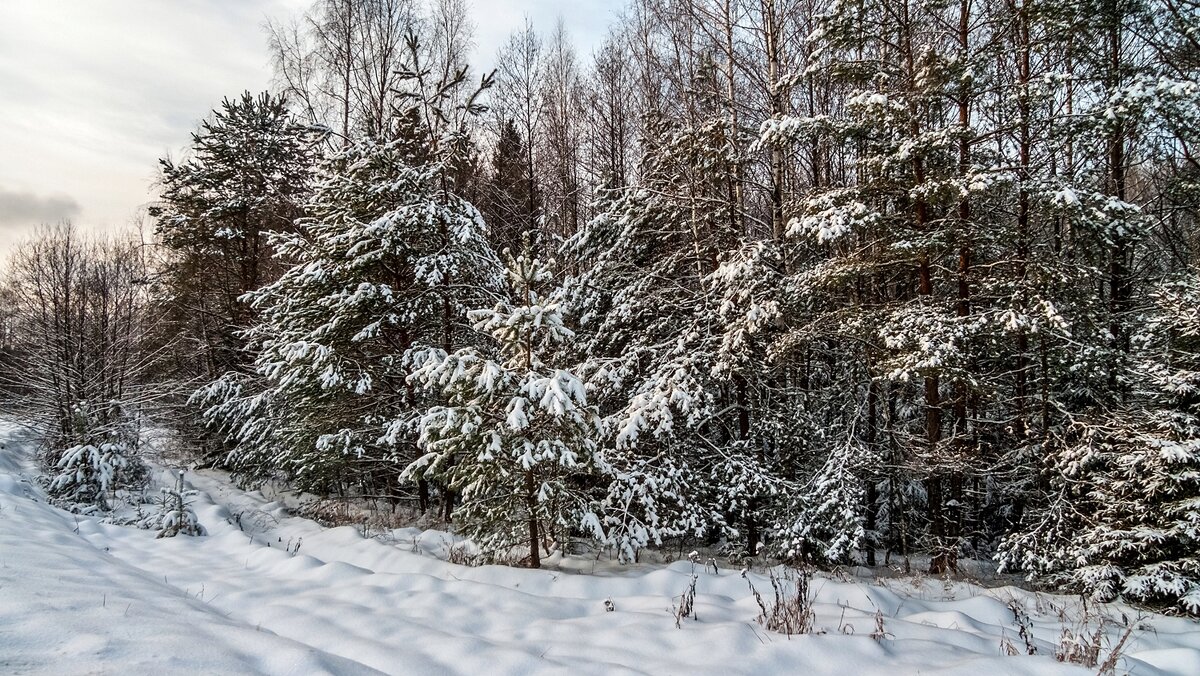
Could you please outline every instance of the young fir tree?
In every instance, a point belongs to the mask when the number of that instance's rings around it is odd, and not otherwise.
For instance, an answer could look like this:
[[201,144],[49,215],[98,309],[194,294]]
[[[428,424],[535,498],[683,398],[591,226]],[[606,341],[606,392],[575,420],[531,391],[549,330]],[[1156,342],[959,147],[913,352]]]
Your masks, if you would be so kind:
[[145,483],[149,471],[138,453],[141,446],[139,421],[117,401],[95,403],[83,401],[72,407],[67,437],[74,440],[75,444],[65,449],[50,449],[57,460],[51,468],[47,486],[50,496],[63,502],[73,510],[110,510],[109,499],[116,489],[137,488]]
[[141,528],[159,531],[156,538],[175,537],[181,534],[189,536],[202,536],[207,534],[192,506],[193,499],[198,495],[198,491],[186,486],[184,478],[185,474],[184,470],[178,470],[175,480],[171,486],[160,487],[160,495],[158,499],[158,511],[142,519],[137,525]]
[[436,476],[460,494],[461,503],[456,518],[460,532],[475,540],[489,555],[504,555],[516,547],[528,551],[528,566],[538,568],[546,545],[564,546],[572,533],[580,529],[601,542],[605,537],[593,508],[588,486],[595,479],[600,420],[595,408],[588,403],[584,383],[574,372],[554,365],[562,343],[574,337],[563,321],[557,300],[541,291],[552,282],[548,269],[537,260],[519,257],[509,263],[509,297],[489,309],[469,312],[476,330],[496,343],[496,358],[481,348],[469,347],[450,354],[434,347],[412,353],[414,369],[409,381],[442,397],[446,403],[426,410],[418,423],[423,455],[405,471],[410,478]]

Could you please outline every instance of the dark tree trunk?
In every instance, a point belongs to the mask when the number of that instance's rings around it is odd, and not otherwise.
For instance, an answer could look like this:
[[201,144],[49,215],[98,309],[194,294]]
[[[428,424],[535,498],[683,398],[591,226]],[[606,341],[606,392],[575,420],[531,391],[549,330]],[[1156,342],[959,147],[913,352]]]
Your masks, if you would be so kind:
[[526,472],[525,477],[526,505],[528,512],[528,531],[530,551],[529,564],[530,568],[540,568],[540,543],[539,524],[537,518],[537,493],[536,478],[532,472]]

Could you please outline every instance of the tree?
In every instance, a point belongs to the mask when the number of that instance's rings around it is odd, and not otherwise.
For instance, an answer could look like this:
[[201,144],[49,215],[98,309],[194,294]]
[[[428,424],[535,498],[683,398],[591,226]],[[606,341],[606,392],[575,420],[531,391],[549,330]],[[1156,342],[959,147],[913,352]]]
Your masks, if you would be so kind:
[[468,313],[476,329],[497,343],[497,359],[471,346],[450,354],[433,347],[413,354],[414,370],[409,380],[440,395],[447,403],[427,409],[418,424],[423,455],[405,471],[409,477],[438,476],[462,496],[458,522],[461,531],[491,554],[503,554],[515,546],[527,548],[529,567],[540,567],[543,541],[565,543],[572,531],[582,529],[601,542],[605,538],[586,487],[594,474],[601,418],[588,402],[583,381],[569,370],[552,366],[556,346],[574,335],[563,323],[558,302],[539,290],[551,281],[547,268],[539,261],[518,257],[509,261],[509,298],[489,310],[476,310]]
[[526,202],[522,211],[526,220],[521,231],[528,238],[534,253],[543,251],[542,196],[537,177],[539,167],[536,161],[541,134],[544,111],[541,98],[543,71],[542,41],[527,18],[524,29],[512,34],[497,55],[496,83],[493,108],[502,126],[512,122],[523,143],[524,153],[521,172],[526,184],[522,192]]
[[267,27],[277,87],[298,108],[298,112],[311,123],[326,126],[344,147],[357,134],[378,135],[382,133],[392,113],[394,90],[400,82],[397,72],[400,68],[406,34],[418,30],[424,19],[417,4],[411,0],[318,0],[302,16],[289,22],[268,22]]
[[[456,105],[466,74],[460,71],[448,83],[434,78],[419,59],[423,52],[415,36],[409,36],[405,89],[386,138],[359,140],[322,165],[323,176],[296,231],[277,235],[273,242],[282,257],[294,263],[278,280],[246,295],[259,318],[245,333],[257,351],[252,374],[229,373],[204,388],[194,397],[206,407],[206,418],[235,445],[229,459],[235,470],[254,480],[279,470],[306,490],[327,495],[352,489],[360,494],[398,499],[398,475],[415,457],[415,441],[411,425],[422,404],[408,382],[407,352],[417,344],[435,344],[450,349],[467,333],[462,321],[467,310],[488,303],[501,286],[501,266],[485,238],[485,226],[477,210],[456,193],[452,172],[463,150],[461,119],[478,113],[473,96]],[[428,507],[427,487],[421,484],[420,507]]]
[[1191,614],[1200,614],[1200,560],[1196,555],[1200,539],[1200,424],[1197,408],[1200,379],[1199,325],[1195,307],[1200,299],[1200,281],[1194,273],[1158,287],[1155,307],[1143,315],[1141,327],[1131,339],[1133,367],[1127,377],[1135,402],[1103,414],[1074,416],[1064,435],[1064,445],[1051,459],[1050,501],[1007,540],[1000,559],[1007,567],[1025,570],[1065,586],[1076,587],[1106,601],[1121,596],[1142,602],[1168,605]]
[[545,152],[543,191],[545,195],[546,229],[558,239],[569,237],[579,230],[585,196],[580,174],[580,128],[583,115],[581,76],[575,53],[561,18],[550,37],[544,59],[544,75],[541,99],[544,110],[542,121]]
[[491,173],[485,188],[485,198],[481,207],[490,229],[492,246],[498,251],[508,251],[518,253],[523,250],[525,241],[530,238],[529,224],[533,218],[529,211],[530,206],[529,193],[532,184],[526,172],[528,168],[525,144],[515,123],[511,120],[504,120],[496,145],[490,169]]
[[580,360],[589,363],[585,374],[606,419],[611,472],[621,480],[613,483],[607,501],[613,508],[606,526],[623,556],[668,537],[689,534],[715,538],[745,536],[750,554],[756,553],[761,529],[761,501],[779,490],[780,482],[767,471],[755,436],[751,397],[765,393],[770,373],[747,370],[724,347],[720,321],[726,271],[720,265],[721,252],[737,243],[737,233],[730,232],[723,182],[728,165],[725,121],[717,120],[694,128],[661,119],[643,141],[650,147],[640,169],[642,184],[617,193],[604,211],[567,243],[567,250],[584,272],[568,282],[571,314],[580,317]]
[[277,277],[282,269],[268,240],[268,233],[291,231],[311,188],[314,143],[320,136],[292,119],[285,99],[264,93],[256,97],[245,91],[237,100],[226,99],[192,136],[191,155],[179,163],[167,158],[161,160],[161,197],[149,212],[156,222],[156,233],[167,254],[163,283],[167,314],[186,351],[177,356],[183,377],[212,379],[249,361],[238,333],[253,321],[252,309],[239,298]]
[[633,144],[636,125],[633,102],[629,100],[632,89],[633,66],[621,43],[621,36],[610,33],[595,54],[590,77],[585,85],[584,153],[583,161],[585,176],[596,191],[604,189],[620,189],[628,184],[632,172]]
[[[1174,43],[1172,6],[1146,3],[1101,3],[1085,6],[1063,6],[1055,18],[1073,29],[1067,52],[1074,75],[1065,100],[1076,117],[1067,130],[1069,168],[1077,183],[1056,195],[1064,253],[1087,263],[1092,295],[1061,294],[1077,304],[1070,337],[1076,352],[1053,366],[1064,370],[1053,406],[1062,423],[1050,427],[1040,455],[1041,482],[999,553],[1002,565],[1104,598],[1123,597],[1197,613],[1197,566],[1194,560],[1197,486],[1193,483],[1196,433],[1192,396],[1195,274],[1191,241],[1179,235],[1175,199],[1188,200],[1188,190],[1157,173],[1181,170],[1179,151],[1197,139],[1200,99],[1193,75],[1182,77],[1169,60],[1145,59],[1147,52]],[[1162,18],[1165,22],[1159,35],[1148,28]]]

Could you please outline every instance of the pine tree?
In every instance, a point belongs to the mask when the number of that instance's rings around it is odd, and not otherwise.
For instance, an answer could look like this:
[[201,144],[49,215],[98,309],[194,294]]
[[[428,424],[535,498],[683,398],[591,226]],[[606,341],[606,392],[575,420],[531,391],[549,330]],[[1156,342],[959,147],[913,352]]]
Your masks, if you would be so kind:
[[[442,165],[413,165],[407,138],[393,141],[360,141],[330,163],[330,175],[317,189],[299,233],[275,240],[281,254],[297,262],[277,281],[247,295],[261,319],[249,334],[260,348],[254,369],[266,388],[247,396],[241,388],[255,385],[236,375],[218,381],[205,392],[206,400],[225,401],[208,412],[242,443],[232,458],[236,467],[253,472],[281,469],[306,489],[330,493],[335,481],[361,473],[384,473],[390,463],[392,482],[414,452],[407,429],[416,401],[406,381],[405,353],[419,342],[452,342],[459,330],[454,323],[467,309],[487,300],[498,286],[498,262],[485,240],[484,223],[472,206],[441,190]],[[452,274],[457,284],[447,293],[445,283]]]
[[[647,134],[648,151],[641,168],[643,185],[617,193],[604,211],[566,245],[574,259],[586,264],[586,271],[570,282],[572,311],[580,317],[584,353],[588,358],[587,375],[608,422],[611,470],[619,480],[610,487],[606,527],[624,556],[669,537],[685,535],[736,539],[745,534],[747,550],[757,550],[761,502],[779,488],[764,468],[758,439],[753,437],[749,396],[754,395],[757,375],[722,351],[724,336],[717,322],[721,289],[720,252],[738,241],[728,206],[718,197],[727,193],[725,181],[731,166],[727,122],[719,119],[694,128],[659,119]],[[704,169],[693,174],[681,170],[692,164]]]
[[522,243],[534,218],[530,211],[530,201],[529,192],[534,184],[526,174],[526,150],[520,132],[512,120],[506,119],[502,125],[490,168],[491,174],[485,188],[485,199],[481,208],[491,233],[490,240],[496,251],[510,251],[515,255],[522,250]]
[[164,291],[168,318],[186,346],[186,354],[177,355],[184,376],[214,378],[249,361],[237,332],[252,323],[252,311],[239,297],[276,278],[281,271],[267,233],[291,231],[310,190],[315,144],[321,135],[293,120],[285,99],[264,93],[256,97],[245,91],[238,99],[227,99],[193,134],[189,157],[182,162],[160,159],[162,194],[149,211],[156,222],[156,234],[168,253]]

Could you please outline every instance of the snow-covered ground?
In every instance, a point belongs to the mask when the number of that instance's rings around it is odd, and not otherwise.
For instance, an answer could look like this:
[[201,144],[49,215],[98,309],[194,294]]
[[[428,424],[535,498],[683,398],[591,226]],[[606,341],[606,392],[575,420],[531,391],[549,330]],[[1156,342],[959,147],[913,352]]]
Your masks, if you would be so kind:
[[[220,474],[188,474],[188,482],[200,491],[194,506],[209,536],[155,539],[155,533],[76,516],[50,506],[32,480],[33,464],[14,427],[0,427],[0,594],[0,674],[266,673],[271,674],[705,674],[1026,674],[1095,673],[1053,658],[1063,630],[1093,632],[1101,613],[1112,619],[1104,630],[1106,650],[1118,644],[1128,621],[1136,626],[1122,648],[1117,674],[1200,674],[1200,625],[1188,620],[1141,613],[1123,606],[1089,607],[1090,627],[1084,627],[1080,599],[931,579],[854,580],[819,577],[814,581],[817,634],[789,637],[768,631],[754,621],[760,610],[738,570],[698,571],[695,615],[676,629],[673,609],[692,578],[690,562],[622,569],[578,559],[560,561],[558,570],[526,570],[495,566],[467,567],[444,561],[454,541],[450,535],[406,529],[367,539],[354,527],[327,528],[289,514],[278,502],[233,488]],[[1030,616],[1036,655],[1028,655],[1010,604],[1015,603]],[[770,603],[772,586],[764,573],[748,577]],[[877,611],[882,614],[884,635],[874,638]]]

